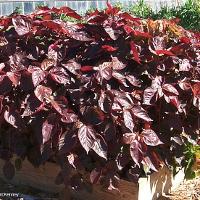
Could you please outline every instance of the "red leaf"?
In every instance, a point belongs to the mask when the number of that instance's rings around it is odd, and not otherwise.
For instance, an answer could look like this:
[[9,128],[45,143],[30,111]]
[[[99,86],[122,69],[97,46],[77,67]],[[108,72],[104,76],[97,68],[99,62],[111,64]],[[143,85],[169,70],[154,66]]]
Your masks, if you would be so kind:
[[76,114],[68,112],[66,108],[64,111],[63,109],[61,121],[65,123],[73,123],[78,121],[78,116]]
[[89,72],[93,71],[93,66],[82,66],[80,69],[81,72]]
[[140,37],[148,38],[152,38],[152,36],[148,33],[135,30],[133,30],[134,35]]
[[151,87],[149,87],[144,90],[143,99],[143,104],[147,105],[151,105],[153,103],[151,102],[157,91],[157,90]]
[[148,145],[152,146],[156,146],[162,144],[163,144],[158,137],[155,132],[151,129],[146,129],[142,131],[141,136],[143,137],[143,141]]
[[140,61],[139,55],[135,44],[132,40],[130,43],[130,45],[131,51],[133,55],[134,59],[137,63],[141,64]]
[[156,54],[160,56],[161,55],[175,56],[171,51],[167,50],[156,50],[156,52],[155,50]]
[[181,40],[179,41],[186,44],[190,44],[191,42],[191,40],[187,37],[182,37],[178,40]]
[[109,45],[103,45],[102,48],[103,49],[106,51],[111,52],[115,51],[119,48],[116,47],[113,47]]

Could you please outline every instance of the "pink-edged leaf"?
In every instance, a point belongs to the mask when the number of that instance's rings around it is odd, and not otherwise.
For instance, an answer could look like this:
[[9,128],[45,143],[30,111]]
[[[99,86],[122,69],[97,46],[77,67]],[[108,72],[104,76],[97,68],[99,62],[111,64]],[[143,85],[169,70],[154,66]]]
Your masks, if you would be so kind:
[[17,72],[7,72],[6,74],[7,76],[11,81],[15,87],[18,85],[19,85],[21,77],[21,74]]
[[162,89],[164,93],[169,95],[170,96],[171,95],[173,96],[176,95],[174,96],[179,95],[179,93],[175,87],[173,85],[169,84],[164,84],[162,87]]
[[136,138],[137,136],[137,134],[135,133],[126,133],[124,134],[123,135],[123,142],[126,144],[132,144]]
[[179,63],[179,71],[190,71],[191,68],[192,70],[192,65],[191,65],[189,60],[188,59],[184,59],[180,62],[182,63]]
[[133,55],[134,60],[138,63],[141,64],[140,61],[142,60],[140,60],[138,51],[134,42],[132,40],[130,43],[131,52]]
[[112,76],[116,79],[117,79],[119,83],[123,84],[125,87],[129,87],[126,82],[125,76],[120,73],[113,71]]
[[125,109],[123,112],[124,123],[127,128],[132,132],[133,132],[133,129],[135,125],[133,119],[132,114],[130,110]]
[[32,78],[33,84],[35,87],[39,85],[43,80],[44,82],[45,76],[46,78],[46,73],[42,70],[40,69],[42,68],[37,67],[37,69],[36,67],[32,73]]
[[112,27],[108,26],[107,26],[103,28],[105,29],[105,30],[112,40],[117,40],[118,37],[116,33],[115,32],[115,31]]
[[90,174],[90,180],[92,184],[96,184],[99,180],[102,174],[102,170],[100,169],[95,168],[95,170],[94,168]]
[[110,80],[112,77],[112,63],[110,62],[105,62],[99,66],[99,72],[102,78],[107,79],[105,80]]
[[53,59],[44,59],[41,64],[41,69],[44,70],[44,71],[49,69],[54,66],[55,62],[55,60]]
[[65,123],[72,123],[77,122],[78,118],[79,117],[75,114],[67,111],[69,110],[66,109],[64,110],[63,110],[62,114],[61,121]]
[[145,156],[144,158],[143,156],[142,163],[144,165],[145,165],[150,169],[156,172],[158,171],[151,160],[149,156]]
[[157,90],[151,87],[149,87],[144,90],[143,99],[143,104],[147,105],[151,105],[153,103],[151,102],[157,91]]
[[78,71],[81,67],[81,65],[74,60],[69,60],[66,64],[62,64],[63,67],[73,74],[77,75],[77,69]]
[[145,121],[149,122],[153,121],[149,116],[145,110],[140,106],[139,105],[137,106],[133,106],[132,109],[131,108],[133,114],[137,117],[144,120]]
[[163,144],[160,140],[155,132],[151,129],[146,129],[144,130],[143,130],[141,134],[143,138],[143,140],[147,145],[152,146],[156,146],[162,144]]
[[126,78],[130,83],[132,85],[136,87],[141,87],[141,83],[138,79],[137,80],[135,76],[131,75],[127,75]]
[[14,128],[18,128],[19,129],[24,128],[24,124],[22,119],[19,113],[13,109],[10,109],[9,106],[7,110],[5,110],[4,114],[4,118],[6,121],[7,122],[13,126]]
[[96,132],[91,126],[82,125],[79,129],[78,133],[78,137],[80,142],[82,146],[86,151],[87,153],[92,149],[100,156],[106,159],[107,159],[107,146],[103,138],[99,135]]
[[50,73],[51,77],[58,83],[63,84],[69,84],[70,80],[70,78],[67,72],[61,67],[55,67],[51,69],[49,73]]
[[23,18],[23,17],[18,15],[18,16],[12,18],[12,22],[16,31],[18,34],[19,35],[21,36],[26,34],[30,32],[31,30],[31,24],[29,19],[27,18]]
[[119,48],[108,45],[103,45],[102,48],[103,49],[108,52],[113,52],[117,50]]
[[130,154],[133,160],[136,164],[137,165],[140,167],[140,164],[142,160],[142,147],[139,141],[135,140],[130,144]]
[[39,85],[39,87],[38,85],[34,91],[36,97],[42,102],[47,101],[45,100],[49,100],[51,99],[52,91],[49,87],[44,87],[46,86]]
[[42,132],[43,140],[43,144],[47,142],[48,142],[51,137],[53,132],[54,124],[52,124],[52,121],[51,123],[48,119],[46,120],[45,121],[42,126]]
[[125,64],[120,61],[119,60],[117,57],[112,57],[112,68],[115,70],[121,70],[125,68],[127,66]]
[[155,50],[156,54],[160,56],[161,54],[161,56],[164,55],[171,56],[175,56],[171,51],[167,50],[156,50],[156,52]]

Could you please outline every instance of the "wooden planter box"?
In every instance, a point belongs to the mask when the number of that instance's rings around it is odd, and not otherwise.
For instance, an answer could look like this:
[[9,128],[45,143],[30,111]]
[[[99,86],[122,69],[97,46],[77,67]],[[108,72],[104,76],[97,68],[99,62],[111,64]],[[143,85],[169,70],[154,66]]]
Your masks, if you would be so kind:
[[[65,189],[63,185],[56,185],[54,182],[56,177],[60,170],[59,166],[53,163],[48,163],[38,168],[34,168],[26,159],[23,163],[21,170],[17,171],[13,179],[8,181],[4,176],[2,169],[4,165],[5,161],[0,159],[0,178],[15,185],[24,185],[28,186],[48,192],[53,193],[58,192],[62,194],[60,200],[67,200],[72,198],[78,200],[122,200],[154,200],[163,194],[167,194],[168,193],[175,188],[182,182],[184,178],[184,174],[183,170],[179,171],[179,172],[174,178],[171,172],[165,167],[161,168],[160,170],[145,178],[140,178],[138,184],[136,184],[123,180],[120,181],[120,187],[119,185],[120,192],[114,191],[109,191],[103,188],[99,185],[94,185],[91,190],[81,190],[77,192],[70,190]],[[14,159],[12,161],[14,164]]]

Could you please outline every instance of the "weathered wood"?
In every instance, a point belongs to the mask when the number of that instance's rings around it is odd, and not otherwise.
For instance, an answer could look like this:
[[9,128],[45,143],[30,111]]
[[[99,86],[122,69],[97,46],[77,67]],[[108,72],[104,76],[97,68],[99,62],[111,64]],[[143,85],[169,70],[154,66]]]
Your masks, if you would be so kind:
[[[123,180],[120,181],[119,188],[120,192],[116,191],[109,191],[100,185],[94,185],[92,188],[90,184],[83,189],[77,192],[72,190],[67,189],[62,185],[56,185],[54,182],[56,177],[60,170],[59,166],[54,163],[49,162],[43,165],[38,168],[33,167],[27,160],[24,161],[21,170],[17,171],[13,179],[8,181],[4,176],[2,171],[5,161],[0,159],[0,177],[9,182],[16,185],[25,185],[45,191],[50,193],[55,192],[60,192],[62,200],[70,200],[72,196],[73,199],[82,200],[128,200],[155,200],[164,193],[168,193],[172,189],[178,186],[184,178],[183,170],[178,173],[174,178],[171,172],[165,167],[161,168],[160,170],[145,178],[140,178],[138,184],[136,184]],[[12,161],[14,164],[14,159]]]

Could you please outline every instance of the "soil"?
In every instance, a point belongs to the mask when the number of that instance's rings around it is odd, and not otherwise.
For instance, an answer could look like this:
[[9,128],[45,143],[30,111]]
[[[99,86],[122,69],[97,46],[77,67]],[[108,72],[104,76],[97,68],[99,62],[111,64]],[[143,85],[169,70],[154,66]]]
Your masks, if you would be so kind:
[[[58,200],[58,194],[53,194],[45,193],[41,191],[29,187],[23,186],[15,186],[11,184],[7,183],[0,179],[0,194],[5,193],[15,193],[26,194],[22,196],[25,198],[22,200]],[[165,195],[165,196],[159,198],[158,200],[200,200],[200,177],[194,178],[196,179],[186,181],[183,183],[174,191],[169,195]],[[0,197],[0,199],[5,200],[16,200],[16,198],[4,198]]]

